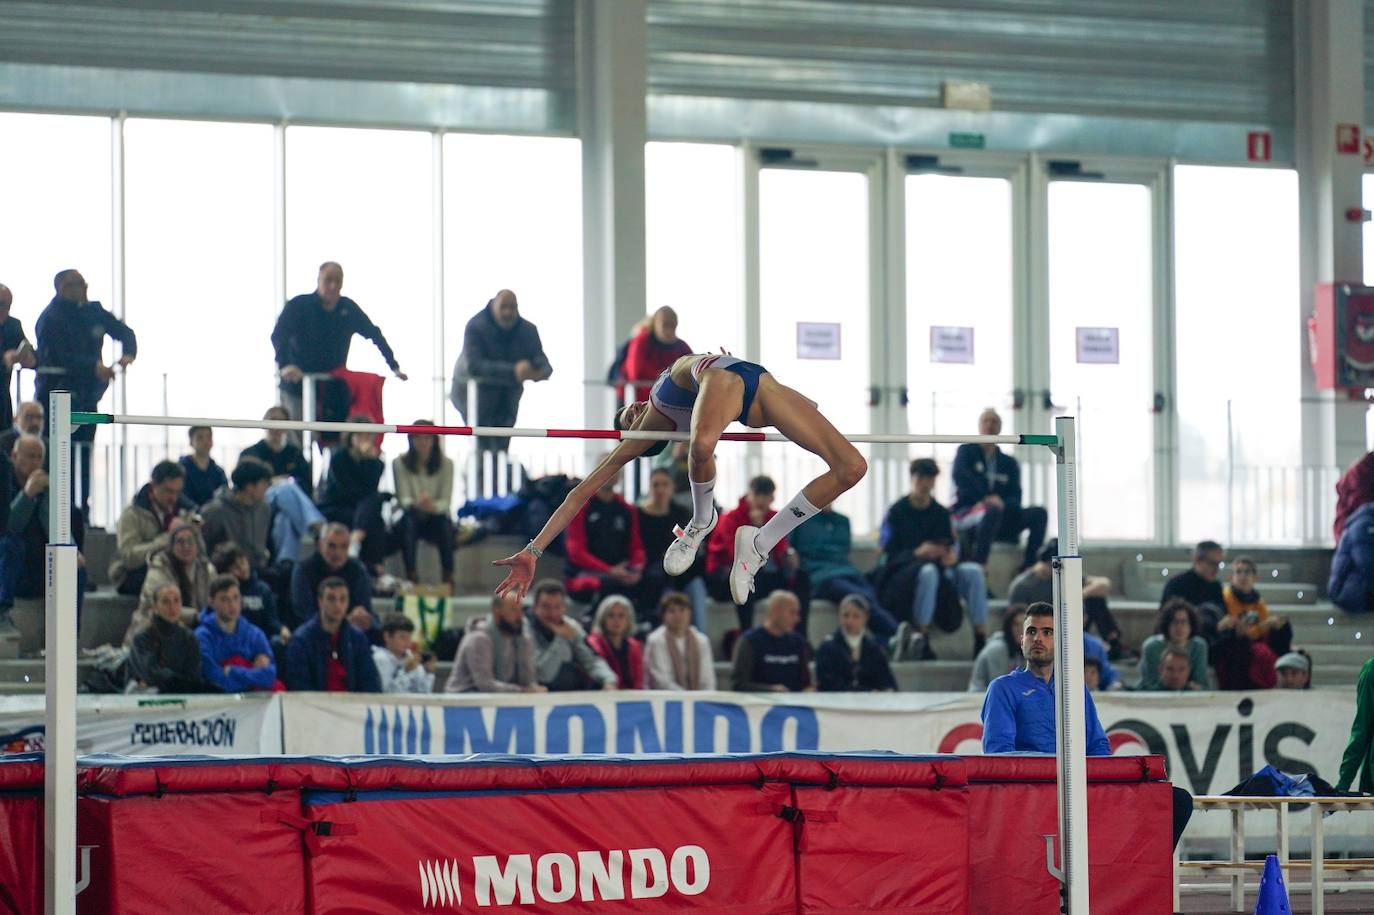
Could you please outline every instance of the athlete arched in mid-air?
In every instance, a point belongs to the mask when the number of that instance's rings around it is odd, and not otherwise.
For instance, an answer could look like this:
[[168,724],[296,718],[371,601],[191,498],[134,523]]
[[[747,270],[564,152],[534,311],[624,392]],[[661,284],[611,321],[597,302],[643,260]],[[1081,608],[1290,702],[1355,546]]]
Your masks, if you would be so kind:
[[[868,467],[861,453],[818,411],[816,403],[778,381],[763,367],[723,353],[684,355],[658,377],[648,399],[624,406],[616,415],[616,429],[643,431],[689,431],[689,476],[694,513],[686,528],[675,528],[676,538],[664,557],[665,570],[672,576],[687,571],[699,548],[718,522],[712,496],[716,474],[714,450],[727,425],[736,420],[752,428],[772,427],[791,441],[819,456],[829,467],[761,527],[742,526],[736,531],[734,560],[730,574],[730,590],[736,603],[744,604],[753,588],[754,577],[771,550],[783,537],[862,479]],[[570,493],[533,540],[519,553],[493,563],[510,569],[495,593],[515,592],[523,598],[533,579],[537,559],[595,492],[633,459],[659,453],[667,443],[624,439]]]

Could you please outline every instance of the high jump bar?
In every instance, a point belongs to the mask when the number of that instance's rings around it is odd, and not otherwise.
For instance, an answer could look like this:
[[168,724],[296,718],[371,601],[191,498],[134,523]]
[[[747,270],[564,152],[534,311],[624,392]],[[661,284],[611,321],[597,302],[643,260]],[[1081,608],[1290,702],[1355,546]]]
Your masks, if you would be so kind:
[[[603,429],[546,429],[476,426],[458,426],[252,419],[227,419],[116,414],[72,411],[72,425],[105,425],[118,424],[187,427],[196,426],[338,433],[425,434],[448,436],[669,441],[690,441],[689,433]],[[874,434],[844,435],[849,442],[880,444],[961,444],[1038,445],[1059,447],[1059,436],[1046,434],[988,435]],[[750,432],[724,432],[720,440],[748,442],[791,442],[786,436],[776,433]]]

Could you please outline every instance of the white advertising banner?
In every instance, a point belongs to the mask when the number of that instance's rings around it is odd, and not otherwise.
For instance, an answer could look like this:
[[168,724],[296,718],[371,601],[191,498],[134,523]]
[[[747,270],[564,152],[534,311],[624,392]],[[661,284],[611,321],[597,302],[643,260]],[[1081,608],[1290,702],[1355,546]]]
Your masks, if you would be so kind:
[[[280,694],[255,694],[239,696],[78,696],[77,750],[79,754],[112,753],[127,755],[279,755],[282,751]],[[44,750],[44,696],[0,696],[0,754]]]
[[[885,750],[912,754],[981,752],[980,695],[961,693],[836,694],[779,695],[730,693],[650,692],[408,696],[393,695],[284,694],[283,714],[286,753],[342,755],[364,753],[421,754],[513,753],[522,755],[758,752],[780,750]],[[1354,712],[1353,694],[1276,690],[1267,692],[1160,694],[1105,693],[1094,696],[1101,719],[1117,755],[1153,753],[1166,757],[1172,782],[1196,794],[1222,794],[1266,763],[1291,774],[1315,772],[1334,783]],[[1342,814],[1327,820],[1327,835],[1374,852],[1374,815]],[[1229,837],[1229,816],[1199,813],[1187,833],[1190,840]],[[1272,836],[1275,816],[1267,812],[1247,814],[1247,835]],[[1306,835],[1310,828],[1307,816],[1292,817],[1294,836]]]

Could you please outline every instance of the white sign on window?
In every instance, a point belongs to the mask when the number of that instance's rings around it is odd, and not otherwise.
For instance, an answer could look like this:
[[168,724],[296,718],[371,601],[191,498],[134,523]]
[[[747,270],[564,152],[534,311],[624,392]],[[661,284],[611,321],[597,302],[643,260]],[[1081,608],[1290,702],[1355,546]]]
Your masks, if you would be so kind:
[[797,358],[804,359],[840,360],[841,356],[841,325],[837,323],[819,323],[797,322]]
[[931,326],[930,331],[930,362],[937,363],[974,364],[974,327],[949,327]]
[[1077,362],[1084,364],[1119,364],[1120,354],[1119,327],[1077,327]]

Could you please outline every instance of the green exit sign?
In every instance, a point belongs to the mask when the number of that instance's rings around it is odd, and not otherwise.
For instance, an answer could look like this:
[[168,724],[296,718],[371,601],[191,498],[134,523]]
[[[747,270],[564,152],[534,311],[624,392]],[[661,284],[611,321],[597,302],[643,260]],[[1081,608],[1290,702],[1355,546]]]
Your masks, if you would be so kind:
[[985,135],[981,133],[961,132],[950,132],[949,137],[949,147],[963,149],[983,149],[986,145]]

